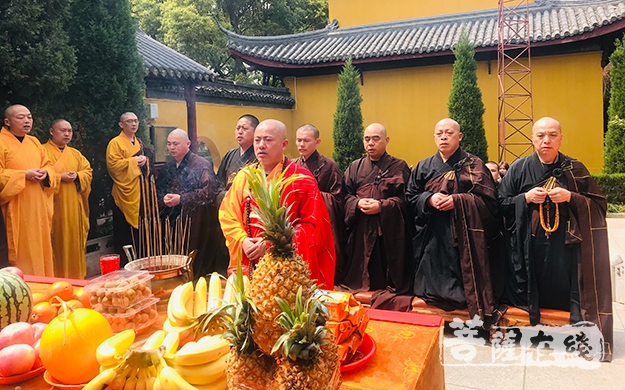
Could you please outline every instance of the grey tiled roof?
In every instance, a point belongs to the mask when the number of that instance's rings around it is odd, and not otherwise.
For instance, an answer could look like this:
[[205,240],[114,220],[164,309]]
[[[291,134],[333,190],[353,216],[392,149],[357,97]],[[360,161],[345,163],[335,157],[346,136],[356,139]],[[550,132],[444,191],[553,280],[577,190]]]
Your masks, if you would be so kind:
[[[295,105],[295,100],[291,95],[288,88],[257,85],[242,83],[238,83],[218,78],[213,81],[209,81],[201,82],[196,85],[196,98],[198,102],[207,102],[220,103],[234,105],[242,105],[266,107],[291,108]],[[146,97],[158,99],[161,98],[185,101],[185,89],[180,83],[170,79],[148,79],[146,82]]]
[[228,80],[218,79],[213,82],[201,84],[197,86],[197,94],[207,96],[218,98],[238,100],[261,103],[274,104],[291,108],[295,103],[295,99],[292,97],[288,88],[283,88],[257,85],[242,83],[236,83]]
[[[468,31],[470,40],[476,46],[476,50],[496,50],[498,42],[497,9],[479,11],[343,28],[338,28],[336,24],[331,24],[323,30],[285,36],[267,37],[250,37],[238,35],[228,31],[228,49],[248,62],[288,68],[328,66],[333,63],[345,61],[350,55],[356,63],[397,58],[422,57],[450,53],[464,28]],[[530,39],[533,44],[546,45],[566,41],[582,39],[594,33],[599,35],[625,27],[625,1],[603,0],[537,0],[529,6],[530,20]]]
[[143,58],[146,76],[152,76],[173,79],[204,80],[207,81],[213,80],[216,76],[214,72],[178,52],[155,40],[140,30],[137,30],[136,35],[138,51]]

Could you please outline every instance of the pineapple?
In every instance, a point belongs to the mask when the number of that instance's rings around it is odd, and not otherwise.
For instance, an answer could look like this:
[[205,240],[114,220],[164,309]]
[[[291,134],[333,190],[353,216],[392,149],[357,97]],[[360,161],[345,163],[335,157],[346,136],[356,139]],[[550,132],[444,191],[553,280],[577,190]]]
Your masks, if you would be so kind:
[[281,351],[282,358],[279,364],[274,385],[275,390],[332,390],[337,389],[340,383],[338,376],[338,369],[339,361],[335,337],[324,325],[328,315],[327,310],[316,298],[310,298],[303,304],[301,287],[297,293],[294,311],[284,300],[276,298],[283,311],[279,320],[280,324],[286,331],[279,339],[275,345],[272,352]]
[[302,175],[294,175],[284,178],[284,173],[267,181],[264,168],[256,166],[248,166],[243,171],[247,178],[251,191],[257,204],[254,206],[253,215],[260,220],[259,224],[263,230],[262,237],[268,244],[267,252],[259,262],[251,275],[250,288],[250,295],[258,311],[252,313],[254,324],[253,339],[263,353],[270,354],[273,346],[283,332],[276,319],[282,311],[276,301],[276,297],[281,299],[288,303],[290,307],[294,307],[297,290],[302,286],[304,300],[311,296],[313,283],[310,279],[310,272],[307,265],[301,257],[295,253],[293,238],[295,231],[291,218],[289,205],[281,205],[281,193],[286,186]]
[[230,310],[226,325],[227,329],[224,335],[233,345],[228,359],[227,376],[227,383],[228,389],[236,389],[240,390],[247,389],[266,390],[271,388],[271,382],[276,368],[275,359],[259,351],[252,338],[251,326],[252,322],[251,314],[255,309],[251,299],[245,294],[241,269],[241,263],[239,259],[234,296],[235,304]]

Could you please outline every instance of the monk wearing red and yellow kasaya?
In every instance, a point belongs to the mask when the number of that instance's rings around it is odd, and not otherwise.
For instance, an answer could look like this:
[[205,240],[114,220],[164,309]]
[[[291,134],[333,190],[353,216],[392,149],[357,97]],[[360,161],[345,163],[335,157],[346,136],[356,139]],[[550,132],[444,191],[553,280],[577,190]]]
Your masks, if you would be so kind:
[[[254,134],[254,148],[257,159],[267,173],[269,179],[284,172],[286,177],[298,174],[303,176],[285,187],[282,197],[282,202],[291,206],[291,215],[296,232],[294,238],[296,253],[300,255],[308,265],[311,272],[311,278],[317,282],[321,288],[332,289],[334,281],[335,261],[334,241],[326,207],[316,182],[310,171],[288,160],[283,153],[288,144],[286,127],[282,122],[272,119],[261,122],[256,128]],[[260,222],[251,212],[255,203],[243,172],[239,172],[234,179],[221,204],[219,218],[230,254],[230,268],[235,267],[239,253],[241,253],[243,265],[249,265],[251,261],[257,263],[266,251],[266,243],[261,237]]]
[[5,221],[8,245],[9,263],[18,267],[25,273],[42,276],[54,276],[53,255],[50,236],[53,211],[53,200],[55,177],[54,169],[41,144],[35,137],[29,135],[33,124],[31,112],[23,105],[12,105],[6,109],[3,128],[0,133],[0,204]]

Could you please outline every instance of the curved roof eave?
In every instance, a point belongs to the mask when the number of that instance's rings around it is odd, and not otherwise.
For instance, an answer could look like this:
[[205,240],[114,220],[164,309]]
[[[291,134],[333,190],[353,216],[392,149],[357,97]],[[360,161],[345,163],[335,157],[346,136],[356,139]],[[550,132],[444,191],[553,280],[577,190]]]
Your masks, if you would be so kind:
[[[228,47],[231,53],[249,64],[278,69],[315,69],[340,66],[350,55],[356,64],[384,62],[453,55],[452,50],[463,28],[469,32],[469,39],[476,47],[476,52],[497,51],[498,40],[497,19],[497,9],[465,13],[374,24],[340,29],[336,22],[322,30],[286,36],[264,37],[246,37],[222,29],[228,36]],[[580,41],[625,29],[625,2],[610,0],[538,0],[529,7],[530,19],[530,37],[533,47],[544,47]]]

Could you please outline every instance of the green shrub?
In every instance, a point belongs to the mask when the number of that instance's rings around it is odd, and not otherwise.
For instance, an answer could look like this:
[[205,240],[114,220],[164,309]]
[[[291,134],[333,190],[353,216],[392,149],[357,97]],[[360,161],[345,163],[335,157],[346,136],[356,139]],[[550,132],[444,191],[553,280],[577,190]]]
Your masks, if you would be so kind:
[[364,148],[362,139],[364,131],[362,113],[360,105],[362,101],[359,82],[360,75],[358,71],[352,64],[351,57],[345,63],[342,71],[339,75],[336,110],[334,115],[333,134],[334,147],[333,158],[341,170],[345,170],[354,161],[364,156]]
[[608,174],[621,173],[625,173],[625,121],[617,116],[608,121],[608,130],[605,137],[604,160],[604,172]]
[[610,56],[610,62],[612,66],[610,72],[610,96],[608,112],[609,119],[607,132],[605,136],[604,159],[604,173],[625,173],[625,124],[623,120],[625,117],[625,47],[623,40],[617,39],[615,43],[615,50]]
[[605,174],[593,174],[591,175],[598,185],[610,204],[625,204],[625,174],[621,173],[609,174]]
[[481,91],[477,83],[477,63],[474,57],[474,46],[470,43],[467,32],[463,30],[458,43],[453,50],[455,57],[453,68],[452,85],[448,102],[448,116],[458,122],[463,136],[460,146],[464,150],[481,158],[484,162],[488,161],[487,146],[483,117],[485,110]]

